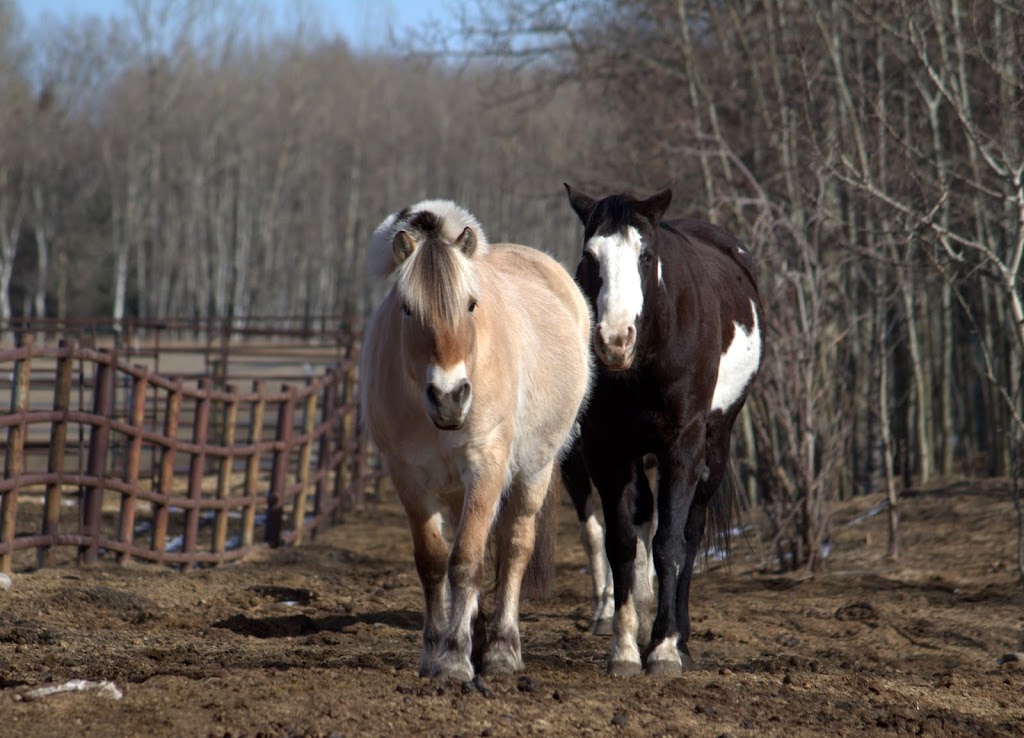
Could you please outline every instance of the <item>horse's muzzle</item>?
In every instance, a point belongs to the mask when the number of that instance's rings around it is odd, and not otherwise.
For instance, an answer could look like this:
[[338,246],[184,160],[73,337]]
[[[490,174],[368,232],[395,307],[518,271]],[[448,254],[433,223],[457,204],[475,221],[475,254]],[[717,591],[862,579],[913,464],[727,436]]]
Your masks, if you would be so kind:
[[472,386],[468,379],[464,379],[449,391],[444,391],[434,384],[428,384],[426,388],[425,397],[427,412],[435,426],[441,430],[458,430],[463,426],[467,417],[472,400]]
[[636,330],[632,325],[624,332],[606,334],[602,326],[598,325],[594,333],[593,344],[598,359],[611,371],[623,371],[630,368],[635,357],[636,343]]

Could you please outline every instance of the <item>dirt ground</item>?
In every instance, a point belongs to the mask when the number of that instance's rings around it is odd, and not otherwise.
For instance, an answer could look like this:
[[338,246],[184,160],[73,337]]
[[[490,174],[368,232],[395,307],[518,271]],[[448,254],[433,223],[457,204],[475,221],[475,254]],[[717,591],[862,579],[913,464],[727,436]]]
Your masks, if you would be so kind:
[[[603,672],[608,638],[585,634],[590,584],[570,507],[559,502],[556,594],[550,601],[526,603],[522,625],[525,674],[465,686],[417,678],[422,602],[403,514],[389,501],[357,514],[299,549],[271,551],[228,568],[180,573],[147,565],[63,567],[15,575],[12,590],[0,593],[0,736],[82,736],[517,736],[879,736],[883,735],[1024,736],[1024,673],[1016,663],[999,664],[1003,653],[1024,651],[1024,595],[1015,570],[1015,518],[1006,486],[962,483],[907,495],[904,506],[905,557],[897,564],[884,561],[885,515],[857,519],[881,500],[872,496],[838,507],[827,572],[814,577],[772,575],[757,571],[754,541],[736,543],[732,567],[699,575],[692,596],[695,670],[677,678],[611,678]],[[72,679],[111,680],[124,694],[119,701],[95,691],[26,699],[28,690]]]

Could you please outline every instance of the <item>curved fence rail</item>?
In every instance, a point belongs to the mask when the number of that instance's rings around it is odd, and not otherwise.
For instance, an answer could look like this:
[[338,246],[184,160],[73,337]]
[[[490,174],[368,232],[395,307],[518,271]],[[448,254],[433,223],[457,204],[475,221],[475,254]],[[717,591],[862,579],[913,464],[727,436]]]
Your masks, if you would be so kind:
[[4,457],[4,475],[0,485],[0,571],[56,564],[64,550],[85,564],[110,555],[123,562],[134,559],[189,566],[237,560],[256,548],[298,543],[376,490],[380,477],[379,465],[356,431],[357,343],[305,383],[268,386],[267,380],[253,380],[250,388],[240,389],[221,377],[166,377],[144,366],[125,364],[114,350],[83,348],[70,344],[40,348],[26,335],[20,348],[0,352],[0,371],[10,390],[10,412],[0,414],[0,448]]

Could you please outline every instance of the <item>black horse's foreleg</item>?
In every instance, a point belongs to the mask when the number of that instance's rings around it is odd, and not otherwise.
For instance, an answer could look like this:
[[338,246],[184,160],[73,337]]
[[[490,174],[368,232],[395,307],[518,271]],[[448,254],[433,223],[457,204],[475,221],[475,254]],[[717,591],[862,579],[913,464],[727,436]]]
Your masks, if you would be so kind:
[[659,455],[658,527],[653,544],[653,560],[659,583],[657,614],[653,624],[650,648],[646,658],[647,671],[652,674],[678,674],[686,664],[679,646],[682,641],[678,623],[678,604],[680,595],[686,596],[689,578],[687,563],[693,564],[688,552],[700,544],[691,542],[690,538],[697,538],[695,524],[690,524],[690,516],[704,518],[693,507],[698,482],[705,469],[704,460],[705,427],[702,422],[691,425],[680,437],[676,444]]

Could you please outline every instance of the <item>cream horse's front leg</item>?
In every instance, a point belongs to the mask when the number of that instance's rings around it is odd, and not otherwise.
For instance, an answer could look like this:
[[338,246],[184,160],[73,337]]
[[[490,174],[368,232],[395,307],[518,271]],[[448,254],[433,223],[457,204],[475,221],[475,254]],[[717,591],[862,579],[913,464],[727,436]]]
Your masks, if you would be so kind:
[[513,487],[506,502],[496,529],[498,566],[498,573],[496,609],[483,658],[483,671],[488,674],[510,674],[523,668],[519,628],[519,608],[522,580],[534,549],[537,518],[548,493],[553,465],[549,464],[530,479]]
[[423,489],[416,481],[416,473],[392,463],[389,470],[406,513],[412,535],[415,563],[424,593],[424,608],[423,648],[419,662],[419,676],[430,676],[440,668],[439,658],[444,637],[448,629],[449,596],[447,574],[449,550],[443,532],[443,518],[441,506],[435,495]]
[[480,593],[483,579],[487,539],[499,504],[504,480],[500,473],[484,474],[474,480],[465,496],[462,513],[448,563],[448,578],[451,595],[451,610],[448,631],[444,638],[438,661],[438,666],[433,676],[467,682],[475,676],[471,661],[473,622],[478,613]]

